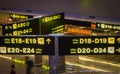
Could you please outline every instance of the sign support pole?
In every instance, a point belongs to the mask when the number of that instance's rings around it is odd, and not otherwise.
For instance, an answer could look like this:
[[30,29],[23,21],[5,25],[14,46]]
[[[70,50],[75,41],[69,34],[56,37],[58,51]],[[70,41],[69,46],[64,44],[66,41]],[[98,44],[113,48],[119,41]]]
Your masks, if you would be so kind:
[[55,37],[55,55],[53,56],[49,56],[49,61],[50,69],[50,73],[48,74],[55,74],[64,73],[65,71],[65,56],[60,56],[58,52],[59,50],[58,41],[59,43],[58,38],[59,37]]

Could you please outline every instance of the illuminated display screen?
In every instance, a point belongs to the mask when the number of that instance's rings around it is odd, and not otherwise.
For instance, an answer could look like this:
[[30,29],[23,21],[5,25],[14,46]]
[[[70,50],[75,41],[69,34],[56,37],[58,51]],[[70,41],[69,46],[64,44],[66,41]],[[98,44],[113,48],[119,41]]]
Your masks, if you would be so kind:
[[69,27],[67,30],[68,33],[73,34],[82,34],[89,35],[93,32],[91,31],[93,30],[81,29],[78,27]]
[[91,35],[93,30],[97,29],[96,28],[96,23],[85,21],[69,20],[71,19],[67,20],[69,19],[65,19],[65,29],[66,33],[70,34],[83,35]]
[[3,35],[9,36],[13,36],[24,35],[37,34],[38,36],[39,32],[39,19],[33,19],[24,21],[18,22],[16,22],[11,24],[3,25]]
[[47,55],[54,55],[54,49],[55,51],[54,44],[54,37],[40,36],[31,36],[27,35],[29,36],[0,36],[0,54],[32,54]]
[[116,30],[120,30],[120,25],[116,24],[112,24],[102,23],[96,23],[96,28],[99,28],[104,30],[105,29]]
[[34,18],[33,17],[32,15],[27,15],[15,14],[13,13],[12,15],[10,12],[9,17],[13,20],[11,21],[15,21],[26,20],[30,18]]
[[118,36],[67,36],[63,37],[59,37],[59,55],[90,55],[94,54],[92,55],[96,54],[100,55],[101,54],[120,54],[120,37]]
[[40,19],[41,23],[41,34],[45,34],[56,33],[63,32],[64,28],[64,13],[59,13],[61,14],[57,14],[43,17]]

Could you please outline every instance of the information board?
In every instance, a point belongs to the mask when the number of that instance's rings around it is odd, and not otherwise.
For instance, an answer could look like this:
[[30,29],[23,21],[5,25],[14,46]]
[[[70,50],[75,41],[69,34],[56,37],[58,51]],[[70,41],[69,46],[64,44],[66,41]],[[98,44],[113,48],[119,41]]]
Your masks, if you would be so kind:
[[54,55],[54,49],[55,51],[54,42],[54,37],[49,37],[51,36],[47,37],[49,36],[32,36],[26,35],[28,36],[0,36],[0,54],[34,54],[38,55],[36,54],[43,55]]
[[104,30],[108,29],[111,30],[115,30],[120,31],[120,25],[118,24],[113,24],[103,23],[97,22],[96,24],[96,28],[99,29]]
[[62,36],[60,37],[59,38],[59,55],[94,55],[99,54],[97,55],[104,54],[120,54],[120,36]]
[[12,21],[16,22],[14,21],[26,20],[34,17],[31,15],[26,15],[20,14],[10,13],[9,16],[12,20]]
[[6,36],[11,36],[26,35],[42,35],[40,34],[44,35],[54,33],[63,32],[64,28],[64,14],[62,13],[58,13],[60,14],[57,14],[46,16],[39,18],[34,18],[27,20],[16,22],[5,25],[3,25],[2,31],[3,29],[2,33],[3,32],[2,34]]
[[38,35],[39,33],[39,28],[40,30],[39,25],[39,20],[37,17],[36,19],[32,19],[18,22],[13,23],[5,25],[4,24],[2,28],[3,32],[2,30],[3,34],[3,35],[8,36],[14,36],[25,35],[29,35],[33,34]]
[[60,13],[52,15],[49,16],[41,17],[40,21],[41,25],[41,32],[42,36],[44,34],[59,33],[63,32],[64,28],[64,13]]

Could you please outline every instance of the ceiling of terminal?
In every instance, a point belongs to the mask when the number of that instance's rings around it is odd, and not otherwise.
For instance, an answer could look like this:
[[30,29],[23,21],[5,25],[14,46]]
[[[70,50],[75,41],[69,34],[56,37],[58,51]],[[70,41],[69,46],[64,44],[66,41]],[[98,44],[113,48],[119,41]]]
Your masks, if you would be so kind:
[[1,0],[0,3],[0,10],[3,11],[10,11],[21,12],[28,13],[41,14],[45,15],[43,14],[51,14],[55,13],[64,12],[66,16],[79,18],[79,17],[83,16],[84,17],[92,18],[99,17],[116,18],[118,20],[119,17],[120,19],[120,9],[119,11],[120,4],[120,0],[13,0],[15,1],[11,0]]

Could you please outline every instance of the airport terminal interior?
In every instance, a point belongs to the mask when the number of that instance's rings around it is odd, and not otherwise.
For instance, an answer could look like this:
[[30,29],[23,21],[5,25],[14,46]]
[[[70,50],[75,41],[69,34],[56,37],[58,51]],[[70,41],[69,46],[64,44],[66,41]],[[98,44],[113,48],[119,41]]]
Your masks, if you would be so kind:
[[[14,64],[15,66],[16,74],[26,74],[26,70],[25,59],[26,56],[29,56],[32,61],[33,59],[34,65],[31,71],[32,73],[33,74],[119,74],[120,72],[120,20],[119,9],[116,13],[110,10],[112,10],[117,11],[113,8],[118,6],[118,2],[114,2],[115,6],[113,7],[111,6],[112,2],[112,0],[100,1],[91,0],[91,2],[87,0],[76,0],[76,3],[71,0],[64,0],[59,1],[60,0],[58,0],[54,2],[49,1],[50,5],[54,5],[51,7],[47,6],[47,4],[44,0],[40,0],[41,4],[45,4],[40,10],[42,11],[39,11],[39,7],[37,8],[36,9],[37,5],[36,5],[32,7],[34,3],[38,4],[37,2],[33,2],[33,1],[26,6],[27,10],[24,8],[25,6],[24,1],[20,1],[24,4],[21,8],[25,9],[20,9],[20,8],[19,4],[15,4],[10,8],[8,2],[8,7],[7,7],[3,4],[0,5],[0,72],[3,74],[10,74],[11,65]],[[53,3],[58,2],[59,2],[64,5],[59,8],[58,10],[60,4],[55,4]],[[80,2],[80,7],[79,7],[77,2]],[[96,3],[96,9],[94,6],[94,3]],[[14,5],[17,8],[12,9]],[[66,6],[66,11],[64,7],[64,6]],[[101,13],[100,10],[104,10]],[[79,8],[81,10],[76,10]],[[73,6],[71,6],[72,4],[73,2]],[[5,3],[5,1],[2,2]],[[9,3],[12,4],[12,2]],[[68,3],[68,5],[65,4]],[[98,6],[99,9],[97,9]],[[90,11],[91,8],[92,11]],[[103,6],[108,6],[106,7]]]

